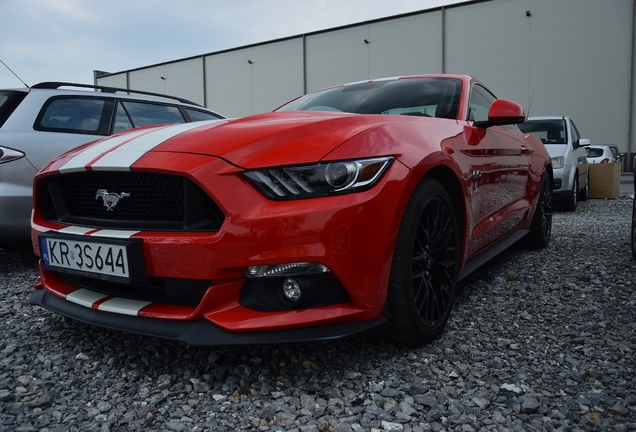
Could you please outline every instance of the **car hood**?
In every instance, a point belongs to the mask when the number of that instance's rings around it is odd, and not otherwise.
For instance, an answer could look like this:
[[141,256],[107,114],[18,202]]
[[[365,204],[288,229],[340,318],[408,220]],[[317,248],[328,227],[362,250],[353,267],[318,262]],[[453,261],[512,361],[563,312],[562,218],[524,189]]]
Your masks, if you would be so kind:
[[234,120],[209,123],[175,136],[154,147],[150,152],[171,152],[205,154],[222,158],[231,163],[247,169],[266,166],[309,163],[318,161],[331,151],[346,141],[366,130],[390,121],[389,116],[300,111],[291,111],[261,114]]
[[[93,170],[128,170],[145,156],[153,153],[196,154],[220,158],[237,167],[246,169],[315,163],[323,159],[331,152],[352,138],[371,130],[388,129],[400,124],[421,140],[425,132],[448,136],[447,120],[431,118],[393,115],[368,115],[307,111],[288,111],[261,114],[233,120],[217,120],[165,126],[153,126],[135,129],[111,136],[77,148],[55,160],[45,169],[66,172]],[[357,149],[356,154],[368,153],[369,157],[378,151],[371,149]],[[377,139],[386,145],[387,134],[379,134]]]
[[565,144],[545,144],[545,147],[549,154],[551,158],[562,156],[564,156],[569,145]]

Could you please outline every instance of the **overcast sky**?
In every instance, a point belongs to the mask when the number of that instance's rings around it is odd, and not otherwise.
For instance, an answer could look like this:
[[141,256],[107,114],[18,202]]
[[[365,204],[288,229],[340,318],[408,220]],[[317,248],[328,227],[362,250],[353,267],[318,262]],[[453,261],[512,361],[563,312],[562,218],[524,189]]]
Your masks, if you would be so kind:
[[[64,81],[93,84],[93,70],[116,72],[276,39],[461,2],[448,0],[109,0],[0,0],[0,60],[29,85],[44,81]],[[0,64],[0,89],[24,86],[4,65]]]

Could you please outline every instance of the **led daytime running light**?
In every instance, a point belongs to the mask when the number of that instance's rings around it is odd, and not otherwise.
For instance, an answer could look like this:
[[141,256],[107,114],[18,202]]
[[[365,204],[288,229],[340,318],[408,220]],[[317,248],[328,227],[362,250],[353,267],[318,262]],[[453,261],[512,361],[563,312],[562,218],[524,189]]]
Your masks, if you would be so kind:
[[252,278],[277,277],[299,275],[330,273],[330,270],[322,264],[310,262],[299,262],[297,263],[291,263],[257,266],[250,266],[245,273],[245,277]]

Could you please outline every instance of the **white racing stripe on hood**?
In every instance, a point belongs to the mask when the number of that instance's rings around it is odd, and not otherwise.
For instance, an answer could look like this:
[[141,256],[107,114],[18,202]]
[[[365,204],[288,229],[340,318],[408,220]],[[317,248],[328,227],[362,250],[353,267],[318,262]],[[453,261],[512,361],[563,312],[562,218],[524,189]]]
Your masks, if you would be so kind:
[[80,153],[60,168],[59,172],[85,171],[90,162],[98,158],[90,167],[95,171],[129,171],[131,166],[146,153],[166,141],[184,132],[213,123],[220,120],[211,120],[209,121],[193,122],[164,127],[157,129],[136,131],[120,136],[108,139]]
[[129,171],[131,166],[146,153],[166,141],[180,134],[199,127],[211,122],[195,122],[182,124],[151,131],[151,132],[140,136],[107,153],[93,164],[91,166],[92,170],[97,171]]
[[126,141],[134,139],[139,136],[149,132],[145,130],[141,130],[110,138],[106,138],[95,145],[88,148],[75,156],[61,167],[58,171],[61,173],[65,173],[86,171],[86,165],[99,156],[115,147],[120,145]]

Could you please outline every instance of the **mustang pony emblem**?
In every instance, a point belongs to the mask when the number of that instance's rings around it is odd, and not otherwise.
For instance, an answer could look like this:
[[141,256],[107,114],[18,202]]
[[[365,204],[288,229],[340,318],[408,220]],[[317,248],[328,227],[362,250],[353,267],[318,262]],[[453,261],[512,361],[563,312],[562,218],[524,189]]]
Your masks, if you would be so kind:
[[114,193],[110,193],[105,189],[98,189],[95,199],[102,197],[103,203],[107,210],[107,211],[111,211],[116,206],[120,199],[130,196],[130,193],[123,192],[120,194]]

